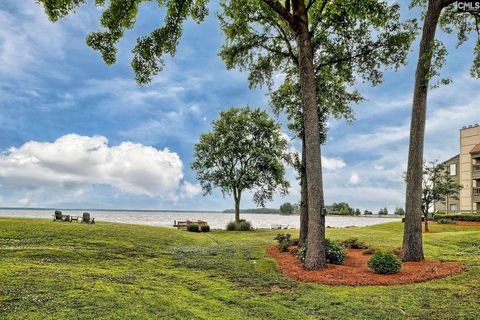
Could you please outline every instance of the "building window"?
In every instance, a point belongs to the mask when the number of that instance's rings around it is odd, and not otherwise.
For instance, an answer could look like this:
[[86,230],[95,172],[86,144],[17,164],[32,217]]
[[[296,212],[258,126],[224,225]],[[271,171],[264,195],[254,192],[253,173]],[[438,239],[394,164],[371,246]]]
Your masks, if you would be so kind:
[[453,164],[450,164],[449,168],[449,172],[451,176],[456,176],[457,174],[457,166],[454,162]]
[[457,204],[450,204],[450,212],[456,212],[457,210]]

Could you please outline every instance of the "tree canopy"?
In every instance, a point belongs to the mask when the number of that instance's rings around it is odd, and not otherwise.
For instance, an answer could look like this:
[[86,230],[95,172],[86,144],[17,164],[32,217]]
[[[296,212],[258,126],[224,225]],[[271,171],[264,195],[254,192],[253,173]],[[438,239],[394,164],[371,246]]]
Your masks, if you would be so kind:
[[219,119],[214,121],[212,130],[201,135],[199,143],[195,144],[194,160],[191,165],[206,195],[211,193],[214,188],[219,188],[224,195],[233,195],[235,202],[236,220],[239,220],[240,203],[242,192],[246,190],[253,190],[253,200],[257,205],[264,206],[266,202],[272,199],[274,193],[278,191],[283,195],[288,192],[289,183],[284,179],[285,169],[285,163],[291,159],[287,149],[288,141],[283,137],[279,124],[270,118],[266,112],[258,109],[247,108],[231,108],[221,113]]
[[[346,1],[311,1],[309,7],[309,23],[311,28],[317,90],[317,106],[321,123],[322,142],[325,138],[326,130],[325,123],[329,114],[339,118],[353,119],[352,103],[357,103],[364,100],[354,85],[358,79],[362,79],[378,85],[382,80],[382,69],[391,67],[397,68],[405,64],[410,45],[414,38],[416,25],[414,21],[401,22],[398,4],[389,5],[385,2],[376,0],[360,1],[348,0]],[[290,121],[290,129],[299,135],[303,132],[302,96],[301,98],[298,49],[295,43],[296,36],[286,23],[262,1],[229,1],[223,0],[221,4],[223,9],[219,16],[222,28],[227,40],[220,54],[229,68],[237,68],[249,72],[249,79],[251,87],[266,86],[270,92],[272,108],[276,113],[285,112]],[[274,87],[275,77],[279,72],[284,76],[278,87]]]
[[388,212],[388,208],[385,207],[385,208],[380,209],[378,213],[380,215],[388,215],[389,211]]
[[281,213],[286,215],[290,215],[294,213],[295,209],[294,205],[293,205],[289,202],[287,202],[283,204],[279,207]]
[[334,203],[330,206],[327,206],[327,214],[336,215],[360,215],[360,211],[361,210],[352,208],[348,203],[344,202],[339,202],[341,203]]
[[[189,18],[198,23],[204,20],[208,13],[208,0],[157,0],[158,8],[163,8],[165,13],[163,24],[149,33],[138,38],[135,46],[132,50],[133,57],[131,64],[137,83],[142,84],[149,83],[153,77],[163,69],[165,55],[174,56],[183,31],[183,24]],[[114,64],[116,60],[118,42],[124,35],[125,31],[134,27],[139,10],[139,6],[143,3],[152,1],[138,0],[94,0],[95,6],[102,8],[100,22],[102,30],[89,33],[86,39],[87,45],[100,52],[106,64]],[[79,6],[85,4],[88,0],[35,0],[43,5],[46,13],[52,21],[56,21],[75,11]]]
[[[456,34],[457,42],[456,46],[457,48],[466,43],[472,35],[476,34],[476,38],[474,44],[472,62],[470,70],[471,77],[480,78],[480,12],[470,12],[462,13],[458,12],[456,5],[457,0],[438,0],[441,12],[438,21],[438,25],[441,30],[448,34]],[[442,84],[448,84],[452,80],[448,78],[439,78],[441,74],[441,68],[445,65],[448,52],[444,43],[438,39],[434,39],[432,47],[428,52],[424,52],[425,57],[424,62],[428,68],[427,79],[431,79],[438,78],[431,87],[436,87]],[[412,0],[410,4],[410,8],[419,7],[422,11],[422,16],[426,17],[429,0]]]

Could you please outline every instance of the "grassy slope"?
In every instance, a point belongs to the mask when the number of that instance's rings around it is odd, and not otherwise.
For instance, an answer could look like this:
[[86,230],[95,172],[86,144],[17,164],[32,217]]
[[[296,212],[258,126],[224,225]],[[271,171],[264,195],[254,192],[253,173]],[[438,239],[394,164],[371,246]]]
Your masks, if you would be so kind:
[[[259,231],[243,233],[214,231],[208,234],[196,234],[163,228],[105,223],[90,225],[55,223],[46,220],[0,219],[0,318],[7,319],[203,319],[415,319],[480,319],[480,227],[432,226],[434,233],[424,236],[427,257],[461,261],[468,266],[468,272],[452,277],[421,284],[389,287],[332,287],[294,282],[282,276],[276,268],[274,261],[265,254],[265,248],[273,242],[275,231]],[[402,224],[395,222],[366,228],[328,229],[328,237],[342,239],[355,236],[377,247],[388,248],[399,247],[401,240]]]

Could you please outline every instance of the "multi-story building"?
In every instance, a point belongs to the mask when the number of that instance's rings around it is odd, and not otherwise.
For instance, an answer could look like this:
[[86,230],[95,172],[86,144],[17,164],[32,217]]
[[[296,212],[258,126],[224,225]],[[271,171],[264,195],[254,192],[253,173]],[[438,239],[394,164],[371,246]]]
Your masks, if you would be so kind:
[[480,125],[476,124],[471,126],[463,127],[460,131],[460,154],[446,161],[449,174],[463,187],[459,195],[458,199],[448,198],[443,202],[436,202],[434,206],[434,212],[458,213],[463,212],[480,212]]

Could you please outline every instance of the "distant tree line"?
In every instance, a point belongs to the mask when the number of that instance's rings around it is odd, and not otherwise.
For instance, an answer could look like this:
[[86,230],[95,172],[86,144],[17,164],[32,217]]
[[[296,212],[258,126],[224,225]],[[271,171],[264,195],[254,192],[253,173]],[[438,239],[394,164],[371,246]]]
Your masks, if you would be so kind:
[[[279,209],[271,208],[253,208],[249,209],[242,209],[241,208],[240,213],[247,213],[266,214],[279,214],[281,213]],[[235,213],[235,209],[226,209],[228,210],[224,210],[223,213]]]
[[[258,208],[244,209],[240,210],[240,213],[270,214],[294,215],[299,214],[300,204],[294,203],[286,202],[280,206],[279,209],[273,208]],[[354,216],[358,216],[362,215],[361,210],[357,208],[353,208],[346,202],[340,202],[325,206],[327,215],[337,215]],[[396,207],[394,213],[396,215],[401,216],[405,216],[405,210],[400,207]],[[380,215],[388,215],[390,211],[386,207],[380,209],[377,214]],[[372,211],[366,209],[363,211],[363,215],[373,215]],[[236,209],[228,209],[223,211],[223,213],[234,213]]]
[[326,206],[326,211],[327,215],[343,215],[356,216],[361,215],[361,212],[359,208],[355,209],[351,207],[348,203],[344,202],[339,202],[341,203],[334,203],[330,206]]

